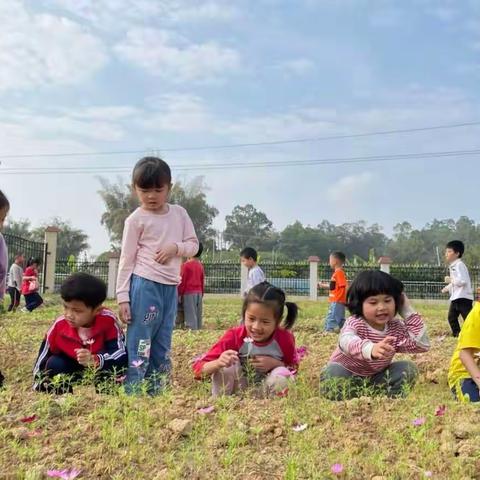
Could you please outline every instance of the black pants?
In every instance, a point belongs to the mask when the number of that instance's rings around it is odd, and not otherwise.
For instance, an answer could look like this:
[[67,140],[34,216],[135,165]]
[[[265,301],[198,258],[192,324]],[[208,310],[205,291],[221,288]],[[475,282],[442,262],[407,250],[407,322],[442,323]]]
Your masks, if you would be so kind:
[[458,337],[460,330],[460,325],[458,319],[459,315],[461,315],[464,321],[472,308],[473,301],[469,299],[463,298],[459,298],[451,301],[448,314],[448,320],[454,337]]
[[11,302],[8,308],[8,311],[15,311],[18,306],[19,306],[20,302],[21,294],[19,290],[17,288],[13,287],[8,287],[8,292],[10,296]]
[[[75,360],[61,353],[59,354],[50,356],[47,361],[45,366],[45,370],[40,371],[36,380],[35,389],[39,391],[58,394],[73,393],[73,385],[82,381],[85,372],[87,368],[81,365]],[[105,383],[109,380],[113,381],[114,375],[124,373],[120,370],[117,372],[110,370],[102,370],[95,373],[94,381],[97,393],[108,393],[109,389],[105,387]],[[54,381],[54,377],[60,374],[66,374],[65,382]]]
[[25,294],[24,296],[27,310],[32,311],[37,308],[43,303],[43,299],[42,298],[38,292],[31,292],[33,293]]

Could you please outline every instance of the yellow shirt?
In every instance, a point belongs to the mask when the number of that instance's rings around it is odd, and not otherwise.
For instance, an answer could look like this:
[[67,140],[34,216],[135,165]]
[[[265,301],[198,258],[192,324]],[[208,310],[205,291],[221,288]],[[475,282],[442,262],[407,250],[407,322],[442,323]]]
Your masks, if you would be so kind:
[[450,389],[456,386],[460,380],[471,377],[459,357],[459,354],[462,349],[471,348],[480,350],[480,302],[476,302],[466,319],[461,329],[456,348],[451,359],[448,375],[448,382]]

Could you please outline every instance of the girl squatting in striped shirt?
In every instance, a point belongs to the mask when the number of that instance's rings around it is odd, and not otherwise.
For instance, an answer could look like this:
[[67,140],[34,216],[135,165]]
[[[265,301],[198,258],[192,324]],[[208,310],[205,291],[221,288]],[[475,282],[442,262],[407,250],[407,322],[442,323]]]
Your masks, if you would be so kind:
[[[394,397],[406,396],[415,382],[418,373],[416,365],[412,361],[404,360],[392,362],[395,353],[418,353],[425,352],[431,347],[423,319],[412,307],[408,298],[403,292],[403,285],[400,281],[381,271],[364,271],[359,274],[352,283],[347,293],[347,305],[352,315],[346,322],[340,334],[338,345],[321,374],[320,381],[321,391],[328,399],[341,400],[376,393]],[[404,321],[396,318],[398,312]]]

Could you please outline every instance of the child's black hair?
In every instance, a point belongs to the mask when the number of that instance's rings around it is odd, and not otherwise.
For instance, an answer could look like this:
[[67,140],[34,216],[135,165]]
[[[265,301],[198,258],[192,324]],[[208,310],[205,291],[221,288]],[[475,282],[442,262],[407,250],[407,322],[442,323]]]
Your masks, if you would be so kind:
[[464,243],[462,241],[458,240],[454,240],[447,243],[446,246],[447,249],[451,249],[456,253],[458,254],[460,259],[463,256],[465,249]]
[[250,247],[244,247],[240,253],[240,257],[246,258],[247,259],[252,258],[256,263],[257,261],[257,252],[254,248]]
[[35,257],[30,257],[27,262],[27,264],[26,266],[28,267],[34,264],[40,265],[41,263],[40,259]]
[[203,252],[203,247],[204,249],[202,242],[199,242],[199,245],[197,253],[193,256],[196,258],[200,258]]
[[404,288],[403,283],[390,275],[379,270],[367,270],[359,273],[352,282],[347,293],[347,306],[352,315],[363,316],[363,303],[368,297],[381,294],[393,296],[395,303],[395,315],[401,307],[401,301]]
[[138,161],[135,166],[132,175],[132,185],[143,189],[160,188],[166,185],[170,187],[171,181],[171,171],[169,165],[159,157],[144,157]]
[[292,329],[298,315],[298,306],[294,303],[290,302],[286,302],[285,294],[283,290],[274,286],[267,282],[261,282],[253,287],[248,293],[243,303],[242,312],[242,318],[245,318],[245,313],[249,304],[252,303],[258,303],[268,305],[272,307],[274,311],[274,316],[278,323],[281,323],[284,313],[284,308],[287,307],[287,314],[283,323],[285,329]]
[[330,253],[330,257],[331,256],[339,260],[344,264],[346,260],[346,257],[344,253],[340,251],[334,251]]
[[7,209],[5,210],[9,210],[10,208],[10,204],[5,194],[0,190],[0,210]]
[[101,305],[105,301],[107,293],[107,288],[105,282],[95,276],[82,272],[78,272],[71,275],[62,283],[60,291],[61,296],[64,301],[69,302],[75,300],[83,302],[89,308],[94,309]]

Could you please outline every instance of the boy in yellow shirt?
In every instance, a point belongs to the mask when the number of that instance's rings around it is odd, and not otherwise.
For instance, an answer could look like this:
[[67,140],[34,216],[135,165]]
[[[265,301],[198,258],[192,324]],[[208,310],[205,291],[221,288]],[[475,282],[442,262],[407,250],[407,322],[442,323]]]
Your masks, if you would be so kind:
[[479,365],[480,343],[480,302],[477,301],[468,315],[461,330],[456,348],[452,357],[448,374],[448,384],[457,399],[463,401],[480,402],[480,369]]

